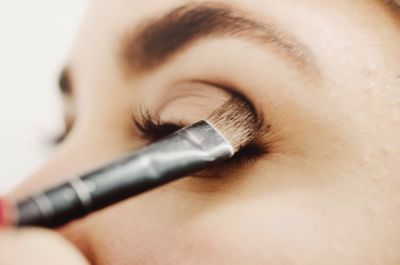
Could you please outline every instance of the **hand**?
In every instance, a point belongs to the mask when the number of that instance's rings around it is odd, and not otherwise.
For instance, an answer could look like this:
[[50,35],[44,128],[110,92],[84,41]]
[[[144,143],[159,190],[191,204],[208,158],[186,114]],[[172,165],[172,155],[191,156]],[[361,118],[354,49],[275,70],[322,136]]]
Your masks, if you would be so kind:
[[67,241],[57,234],[48,230],[36,229],[28,229],[14,230],[9,229],[0,231],[0,265],[24,265],[28,264],[33,265],[52,265],[56,264],[63,265],[87,265],[89,264],[80,252],[76,249]]

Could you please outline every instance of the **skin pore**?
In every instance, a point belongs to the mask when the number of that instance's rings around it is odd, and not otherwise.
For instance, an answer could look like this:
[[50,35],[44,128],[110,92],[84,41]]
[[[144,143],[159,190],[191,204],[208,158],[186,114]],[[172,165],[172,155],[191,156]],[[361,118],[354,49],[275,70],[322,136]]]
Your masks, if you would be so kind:
[[148,1],[139,0],[92,1],[60,84],[64,98],[68,134],[47,164],[10,196],[17,198],[27,193],[65,181],[70,176],[83,172],[147,144],[149,140],[142,136],[133,120],[144,109],[165,122],[189,124],[203,118],[232,92],[245,95],[269,125],[269,130],[260,133],[262,147],[270,150],[253,161],[239,165],[233,170],[216,171],[215,176],[189,177],[119,204],[63,227],[58,232],[78,247],[93,264],[332,264],[380,264],[395,265],[400,263],[400,83],[400,16],[396,2],[373,0],[304,0],[192,1],[178,0]]

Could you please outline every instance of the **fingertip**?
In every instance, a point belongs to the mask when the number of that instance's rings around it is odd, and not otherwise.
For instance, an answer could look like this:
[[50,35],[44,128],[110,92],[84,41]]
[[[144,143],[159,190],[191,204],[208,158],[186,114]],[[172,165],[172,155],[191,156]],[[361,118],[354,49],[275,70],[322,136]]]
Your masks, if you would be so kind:
[[2,228],[6,226],[8,226],[6,218],[6,204],[5,200],[0,198],[0,228]]
[[62,236],[53,231],[35,228],[19,229],[11,229],[13,228],[1,231],[0,236],[0,265],[38,264],[47,265],[53,264],[89,265],[89,263],[81,252],[69,242],[65,240]]
[[10,205],[5,199],[1,198],[0,199],[0,229],[3,229],[12,226],[12,220],[13,220],[12,216],[13,216]]

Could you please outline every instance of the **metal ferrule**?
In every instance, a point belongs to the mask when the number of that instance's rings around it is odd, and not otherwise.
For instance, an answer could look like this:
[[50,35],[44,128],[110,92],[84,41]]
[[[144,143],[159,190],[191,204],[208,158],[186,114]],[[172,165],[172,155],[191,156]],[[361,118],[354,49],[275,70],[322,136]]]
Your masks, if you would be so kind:
[[196,172],[206,168],[215,161],[231,157],[234,153],[233,148],[223,135],[207,121],[201,121],[190,126],[180,130],[163,139],[117,161],[60,186],[31,197],[18,204],[19,212],[18,225],[34,225],[52,227],[61,225],[96,210],[157,187],[161,185]]

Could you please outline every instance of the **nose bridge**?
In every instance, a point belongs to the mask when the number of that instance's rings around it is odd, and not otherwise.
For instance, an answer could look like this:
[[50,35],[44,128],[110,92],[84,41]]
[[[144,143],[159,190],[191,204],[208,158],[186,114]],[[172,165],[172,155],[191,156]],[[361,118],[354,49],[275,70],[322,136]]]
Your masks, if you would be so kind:
[[73,176],[86,171],[107,160],[107,153],[105,148],[101,148],[101,144],[96,145],[94,139],[89,137],[78,138],[68,142],[53,154],[46,164],[32,177],[36,178],[37,174],[41,182],[48,178],[57,180],[58,179],[65,180]]
[[13,197],[19,197],[61,183],[111,161],[117,159],[129,151],[136,149],[141,145],[139,141],[134,139],[127,140],[117,135],[117,132],[109,133],[94,133],[91,131],[80,130],[82,131],[75,133],[61,146],[50,156],[52,157],[10,196]]

